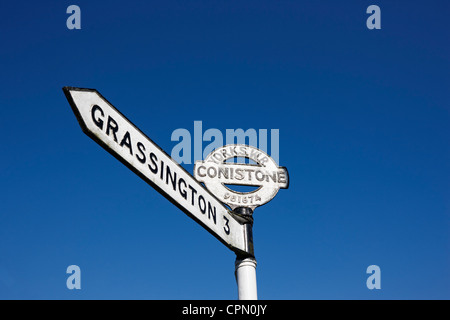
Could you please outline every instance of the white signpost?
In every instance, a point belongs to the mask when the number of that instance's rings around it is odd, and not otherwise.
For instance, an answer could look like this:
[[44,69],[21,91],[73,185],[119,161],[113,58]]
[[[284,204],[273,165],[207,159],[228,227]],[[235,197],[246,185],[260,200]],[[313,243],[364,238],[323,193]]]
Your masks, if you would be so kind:
[[[286,168],[278,166],[275,161],[262,151],[254,147],[243,145],[229,145],[216,149],[203,161],[197,161],[194,168],[195,178],[182,167],[124,116],[96,90],[70,87],[64,87],[63,90],[82,129],[85,133],[149,184],[228,247],[236,253],[235,273],[238,286],[238,296],[240,300],[257,300],[256,277],[256,261],[254,256],[252,230],[254,209],[270,201],[277,193],[280,188],[288,188],[289,180]],[[232,190],[225,185],[242,185],[258,187],[255,191],[239,192]],[[226,161],[240,157],[252,160],[256,164],[234,164]],[[234,210],[230,212],[224,203]],[[204,182],[206,188],[199,183]]]
[[235,219],[228,209],[207,190],[190,174],[124,116],[95,89],[86,89],[70,87],[64,87],[63,90],[73,110],[84,133],[85,133],[149,184],[228,247],[239,255],[253,255],[253,247],[252,238],[249,239],[244,226]]
[[[204,183],[208,190],[233,209],[233,213],[245,227],[249,238],[252,238],[253,212],[255,208],[268,202],[274,198],[280,188],[288,189],[289,181],[287,169],[283,167],[279,167],[271,157],[261,150],[249,145],[234,144],[220,147],[214,150],[203,161],[197,160],[194,167],[194,175],[197,180]],[[240,300],[257,300],[256,271],[256,259],[253,255],[237,255],[235,266],[235,273],[238,286],[238,295]],[[252,187],[258,188],[247,192],[241,192],[230,189],[228,185],[242,185]],[[250,159],[254,164],[227,162],[238,158]]]

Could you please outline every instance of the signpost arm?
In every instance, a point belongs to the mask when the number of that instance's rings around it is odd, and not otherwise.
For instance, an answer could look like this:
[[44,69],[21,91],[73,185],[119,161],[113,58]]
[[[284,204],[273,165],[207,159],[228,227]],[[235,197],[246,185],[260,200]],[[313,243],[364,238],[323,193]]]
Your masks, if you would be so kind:
[[239,207],[232,211],[232,213],[240,223],[244,224],[246,237],[250,248],[250,254],[236,254],[235,269],[235,275],[238,288],[238,300],[257,300],[256,268],[257,263],[254,255],[252,231],[253,221],[252,213],[253,213],[252,209],[245,207]]

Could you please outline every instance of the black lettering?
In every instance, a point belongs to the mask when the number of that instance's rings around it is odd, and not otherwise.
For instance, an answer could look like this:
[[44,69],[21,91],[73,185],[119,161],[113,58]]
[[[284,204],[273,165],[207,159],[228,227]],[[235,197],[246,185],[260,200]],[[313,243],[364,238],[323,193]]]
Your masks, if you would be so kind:
[[229,223],[229,219],[225,216],[223,216],[223,217],[225,221],[225,226],[223,228],[226,234],[229,235],[230,233],[230,228],[228,224]]
[[191,191],[191,200],[192,198],[191,203],[193,207],[195,205],[194,200],[194,194],[198,193],[197,192],[195,188],[194,188],[190,185],[189,184],[189,188]]
[[211,219],[211,215],[213,218],[214,224],[216,224],[216,208],[212,206],[210,202],[208,202],[208,219]]
[[[187,194],[186,189],[187,185],[184,179],[182,178],[180,178],[178,182],[178,188],[181,195],[184,199],[187,199]],[[184,184],[184,188],[182,190],[181,186],[182,182]]]
[[120,146],[123,147],[124,145],[128,147],[131,155],[133,155],[131,142],[131,138],[129,132],[127,131],[123,137],[122,141],[120,142]]
[[150,166],[150,163],[148,166],[152,173],[157,174],[158,170],[157,161],[158,160],[156,155],[152,152],[151,152],[149,156],[152,164],[153,164],[154,167]]
[[[201,195],[199,195],[198,199],[200,211],[201,211],[203,215],[204,214],[206,213],[206,202],[203,196]],[[202,204],[201,204],[203,201],[203,207],[202,209]]]
[[141,162],[143,165],[146,161],[146,157],[144,151],[145,153],[145,146],[140,142],[137,143],[137,148],[141,154],[142,156],[143,157],[139,157],[137,153],[136,156],[136,157],[140,163]]
[[102,109],[97,105],[92,106],[91,115],[93,121],[98,128],[102,130],[103,128],[104,121],[99,117],[97,118],[95,117],[95,113],[96,111],[100,111],[101,116],[104,117],[104,113]]
[[114,140],[116,143],[117,141],[117,139],[116,134],[119,128],[117,122],[110,116],[108,116],[107,127],[106,131],[106,135],[110,136],[109,135],[110,128],[113,134]]
[[164,163],[161,159],[161,168],[160,175],[160,179],[163,180],[164,170]]
[[176,172],[173,173],[173,177],[169,166],[167,166],[166,171],[166,184],[169,184],[169,176],[170,178],[174,192],[176,190],[176,186],[177,174]]

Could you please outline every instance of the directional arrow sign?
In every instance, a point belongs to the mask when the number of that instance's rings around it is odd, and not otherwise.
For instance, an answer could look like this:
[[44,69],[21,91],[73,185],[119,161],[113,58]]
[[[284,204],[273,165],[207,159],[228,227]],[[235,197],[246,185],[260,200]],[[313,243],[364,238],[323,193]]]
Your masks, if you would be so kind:
[[228,247],[237,253],[249,253],[253,255],[253,246],[252,239],[247,238],[244,225],[240,224],[230,213],[228,209],[207,190],[190,174],[124,116],[95,89],[86,89],[70,87],[64,87],[63,90],[73,110],[84,133],[85,133],[179,208],[185,213],[196,221]]

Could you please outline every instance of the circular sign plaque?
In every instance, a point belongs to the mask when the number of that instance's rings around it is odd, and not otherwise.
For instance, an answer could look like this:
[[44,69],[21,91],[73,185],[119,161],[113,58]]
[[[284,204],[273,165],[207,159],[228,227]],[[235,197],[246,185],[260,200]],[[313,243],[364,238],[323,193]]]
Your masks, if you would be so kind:
[[[204,161],[196,161],[194,168],[194,176],[199,182],[203,182],[208,190],[224,203],[228,205],[233,209],[240,207],[255,208],[269,202],[277,193],[280,188],[288,188],[289,181],[288,177],[288,173],[285,167],[279,167],[273,159],[264,152],[254,147],[246,145],[237,144],[233,145],[227,145],[220,148],[216,149],[208,155]],[[257,189],[247,192],[243,192],[235,191],[229,188],[230,185],[239,185],[257,187]],[[229,159],[244,158],[252,160],[255,164],[238,163],[230,162]]]

